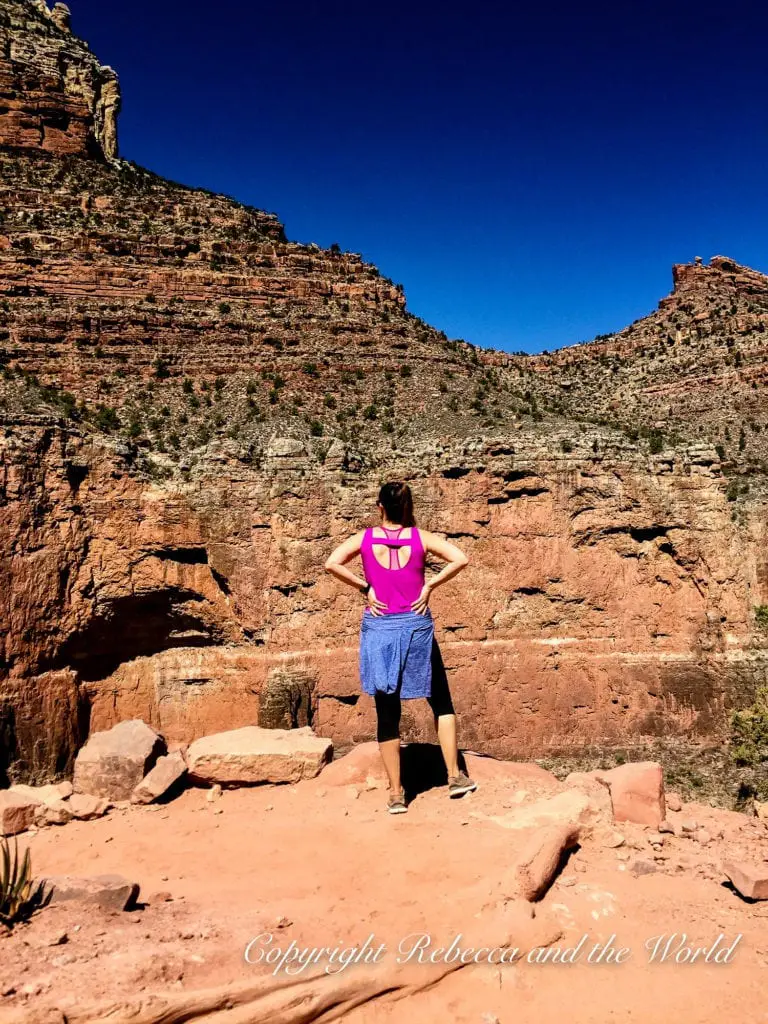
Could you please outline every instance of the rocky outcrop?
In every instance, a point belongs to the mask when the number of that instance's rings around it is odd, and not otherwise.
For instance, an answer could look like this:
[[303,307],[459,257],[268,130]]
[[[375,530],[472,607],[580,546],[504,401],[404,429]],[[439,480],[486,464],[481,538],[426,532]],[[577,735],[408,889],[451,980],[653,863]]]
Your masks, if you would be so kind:
[[523,360],[536,374],[532,390],[540,404],[579,418],[620,424],[634,436],[643,431],[662,446],[696,433],[718,447],[734,472],[765,472],[768,458],[764,395],[768,380],[768,277],[725,256],[713,256],[707,265],[701,258],[672,267],[673,292],[659,302],[658,309],[616,333],[598,336],[594,341]]
[[50,11],[43,0],[3,0],[0,4],[0,145],[44,151],[59,155],[74,155],[112,160],[117,157],[117,118],[120,107],[120,92],[115,71],[99,63],[84,43],[71,34],[69,7],[57,2]]

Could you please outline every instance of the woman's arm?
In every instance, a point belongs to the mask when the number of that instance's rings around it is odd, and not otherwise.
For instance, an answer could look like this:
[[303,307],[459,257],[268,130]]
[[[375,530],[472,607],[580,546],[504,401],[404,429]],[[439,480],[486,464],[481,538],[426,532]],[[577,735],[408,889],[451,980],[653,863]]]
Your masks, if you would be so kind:
[[412,606],[413,610],[422,614],[426,611],[432,591],[459,573],[468,563],[468,557],[461,549],[435,534],[420,530],[422,540],[426,551],[439,557],[447,563],[442,570],[429,580],[425,582],[423,590],[416,602]]
[[378,614],[385,606],[382,602],[378,601],[372,587],[370,587],[365,579],[359,576],[345,566],[346,563],[359,554],[364,533],[360,532],[338,546],[331,554],[325,564],[325,569],[343,582],[354,587],[362,593],[367,593],[367,599],[369,607],[374,614]]

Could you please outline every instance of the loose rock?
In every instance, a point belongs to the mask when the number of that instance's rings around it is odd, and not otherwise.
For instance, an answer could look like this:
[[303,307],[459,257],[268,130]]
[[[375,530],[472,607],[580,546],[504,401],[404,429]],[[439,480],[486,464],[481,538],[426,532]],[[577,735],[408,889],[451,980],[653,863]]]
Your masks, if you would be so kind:
[[165,742],[161,735],[141,720],[123,721],[109,730],[93,734],[77,755],[74,773],[74,792],[106,798],[113,801],[130,798],[135,788],[153,767],[159,756],[165,753]]
[[0,836],[10,836],[26,831],[34,822],[36,808],[39,802],[23,794],[10,790],[0,791]]
[[149,804],[168,793],[186,773],[186,764],[181,753],[177,751],[169,755],[160,757],[155,765],[134,790],[131,797],[132,803]]
[[316,776],[332,755],[333,746],[330,740],[319,737],[308,727],[289,730],[260,728],[253,725],[209,736],[192,742],[187,753],[188,771],[193,780],[226,785],[265,783],[291,783]]
[[648,825],[657,826],[665,819],[666,813],[662,765],[649,761],[624,764],[613,769],[599,773],[599,777],[609,784],[614,817],[616,821],[627,821]]
[[723,866],[724,872],[741,895],[749,899],[760,900],[768,900],[768,867],[765,863],[761,865],[750,864],[745,862],[728,861]]
[[53,876],[43,880],[46,892],[51,892],[51,903],[75,901],[97,904],[105,910],[124,911],[134,905],[139,892],[139,885],[118,875],[102,875],[93,877]]
[[655,873],[657,870],[656,864],[651,861],[638,858],[632,862],[629,868],[630,872],[636,877],[647,874]]
[[73,817],[82,820],[90,820],[103,816],[109,808],[109,802],[107,799],[80,793],[74,793],[68,803],[68,807]]

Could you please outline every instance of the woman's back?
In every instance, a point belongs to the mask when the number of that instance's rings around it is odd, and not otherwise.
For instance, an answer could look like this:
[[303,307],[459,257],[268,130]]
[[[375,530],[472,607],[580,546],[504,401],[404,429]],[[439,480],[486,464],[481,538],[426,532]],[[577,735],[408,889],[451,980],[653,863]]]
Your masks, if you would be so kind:
[[411,612],[413,603],[419,598],[424,585],[426,553],[423,541],[416,527],[387,528],[382,526],[365,530],[361,544],[360,551],[366,581],[372,586],[378,600],[386,605],[385,614]]

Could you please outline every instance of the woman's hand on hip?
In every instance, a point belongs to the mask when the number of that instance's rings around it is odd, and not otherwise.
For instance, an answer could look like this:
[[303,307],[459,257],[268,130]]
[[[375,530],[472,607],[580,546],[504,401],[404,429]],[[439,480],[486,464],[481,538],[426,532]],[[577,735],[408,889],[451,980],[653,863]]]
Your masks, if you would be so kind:
[[385,604],[377,599],[374,588],[371,586],[368,590],[366,601],[371,614],[378,616],[382,614],[386,609],[386,604]]
[[432,589],[428,583],[425,583],[420,594],[418,599],[411,605],[411,610],[419,614],[425,614],[428,609],[429,601],[431,595]]

